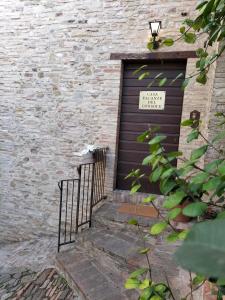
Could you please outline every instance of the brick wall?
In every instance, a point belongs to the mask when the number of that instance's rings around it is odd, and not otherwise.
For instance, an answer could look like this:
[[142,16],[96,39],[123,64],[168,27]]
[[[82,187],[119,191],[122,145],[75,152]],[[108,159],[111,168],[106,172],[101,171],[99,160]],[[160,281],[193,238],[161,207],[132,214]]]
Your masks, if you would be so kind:
[[[1,130],[0,151],[1,179],[0,238],[6,241],[22,240],[45,234],[56,234],[58,218],[58,180],[76,176],[75,167],[81,159],[74,154],[90,143],[110,147],[107,177],[107,189],[110,194],[112,190],[119,96],[120,72],[120,61],[109,61],[110,52],[145,52],[147,39],[149,35],[148,21],[156,18],[163,21],[161,36],[176,36],[180,25],[184,18],[180,13],[185,12],[191,17],[198,1],[150,0],[33,0],[1,0],[0,5],[0,32],[1,36],[0,55],[1,70],[0,75],[0,93],[1,103],[0,116]],[[193,108],[201,111],[203,117],[207,116],[208,108],[211,102],[211,83],[204,89],[193,82],[185,92],[183,118],[187,118]],[[181,131],[180,148],[188,152],[191,146],[186,147],[184,142],[185,130]],[[161,51],[184,50],[183,42],[173,47]],[[188,73],[194,69],[195,60],[188,60]],[[185,50],[192,50],[193,46],[185,44]],[[217,94],[220,89],[218,80]]]

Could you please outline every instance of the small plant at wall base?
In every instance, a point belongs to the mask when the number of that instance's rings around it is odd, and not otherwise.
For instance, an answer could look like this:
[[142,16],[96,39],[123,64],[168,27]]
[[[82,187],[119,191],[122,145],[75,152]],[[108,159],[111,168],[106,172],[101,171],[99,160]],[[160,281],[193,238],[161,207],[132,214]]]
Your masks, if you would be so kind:
[[[155,202],[156,196],[150,195],[142,201],[146,204],[149,203],[157,210],[161,220],[152,226],[149,230],[150,235],[154,236],[163,233],[168,242],[175,242],[179,240],[185,240],[183,245],[177,253],[177,260],[180,265],[192,272],[202,274],[191,278],[192,283],[190,295],[185,296],[184,299],[192,295],[193,291],[202,286],[206,279],[213,281],[217,287],[218,300],[223,298],[220,298],[224,291],[224,286],[225,271],[215,272],[215,269],[221,270],[221,261],[224,268],[225,266],[225,260],[222,259],[225,251],[223,247],[225,242],[225,237],[221,239],[222,234],[218,235],[214,234],[212,240],[209,236],[208,226],[212,226],[211,232],[218,233],[225,230],[225,207],[224,203],[225,181],[225,152],[220,144],[224,141],[225,135],[225,130],[222,130],[225,120],[225,115],[219,112],[217,116],[219,120],[221,131],[210,141],[204,136],[200,129],[201,123],[197,124],[192,120],[187,120],[182,123],[182,126],[190,127],[191,130],[187,137],[187,143],[191,143],[195,140],[201,139],[204,144],[192,151],[190,157],[186,157],[180,152],[166,152],[163,143],[167,141],[167,136],[158,133],[159,127],[145,132],[137,138],[139,142],[148,142],[150,152],[148,156],[144,159],[142,164],[149,167],[149,179],[150,183],[159,183],[161,193],[165,196],[162,207],[158,206]],[[181,215],[188,217],[197,223],[205,224],[204,221],[210,217],[217,220],[209,222],[213,225],[200,225],[203,227],[194,227],[190,235],[188,230],[180,230],[176,228],[174,221]],[[144,279],[144,282],[149,285],[142,293],[150,296],[147,297],[141,296],[140,299],[173,299],[169,285],[166,285],[167,294],[159,295],[151,286],[152,278]],[[133,178],[131,193],[137,193],[141,187],[141,180],[144,175],[138,170],[134,170],[126,177]],[[216,151],[218,158],[201,167],[201,160],[211,147]],[[131,288],[132,282],[136,282],[134,287],[140,290],[144,287],[137,271],[138,276],[129,278],[126,287]],[[201,236],[205,237],[203,246],[201,239],[196,238],[195,230],[201,230]],[[162,208],[166,210],[166,214],[162,213]],[[132,220],[132,224],[137,225],[136,221]],[[178,160],[179,162],[178,166],[175,165]],[[145,255],[151,249],[147,249]],[[159,298],[151,298],[154,296]],[[214,268],[211,267],[213,263]]]

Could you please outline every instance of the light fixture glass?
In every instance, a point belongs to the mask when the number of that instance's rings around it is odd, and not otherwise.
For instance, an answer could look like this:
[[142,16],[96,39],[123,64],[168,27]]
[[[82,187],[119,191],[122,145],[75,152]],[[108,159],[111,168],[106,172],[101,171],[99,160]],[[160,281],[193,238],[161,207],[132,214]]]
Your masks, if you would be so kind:
[[159,32],[159,31],[161,28],[161,21],[155,21],[157,20],[150,22],[149,23],[149,24],[151,31],[152,36],[154,37],[158,36]]

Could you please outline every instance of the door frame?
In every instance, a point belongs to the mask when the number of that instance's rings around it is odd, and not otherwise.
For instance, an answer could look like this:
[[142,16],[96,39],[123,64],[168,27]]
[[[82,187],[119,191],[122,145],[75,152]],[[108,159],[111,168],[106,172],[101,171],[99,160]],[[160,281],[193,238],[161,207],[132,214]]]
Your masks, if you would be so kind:
[[116,138],[114,167],[113,176],[113,191],[117,190],[116,183],[117,179],[118,157],[119,146],[120,128],[121,111],[122,101],[123,86],[124,76],[124,67],[126,63],[136,63],[134,62],[143,63],[148,62],[154,60],[171,60],[178,59],[176,60],[186,59],[187,63],[189,58],[196,58],[196,51],[174,51],[172,52],[164,52],[142,53],[111,53],[110,60],[120,60],[121,62],[120,78],[119,91],[118,113],[117,115]]

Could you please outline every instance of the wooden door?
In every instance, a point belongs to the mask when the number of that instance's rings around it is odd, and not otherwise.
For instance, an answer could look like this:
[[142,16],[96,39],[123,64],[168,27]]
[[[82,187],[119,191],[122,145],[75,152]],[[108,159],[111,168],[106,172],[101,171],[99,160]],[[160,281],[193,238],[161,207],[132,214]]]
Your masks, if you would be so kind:
[[[165,60],[161,61],[153,60],[154,61],[130,62],[124,63],[124,67],[122,89],[120,117],[119,131],[118,152],[116,182],[116,188],[122,190],[129,190],[131,186],[131,180],[125,180],[125,176],[133,169],[140,168],[142,161],[148,154],[148,143],[145,144],[137,142],[137,137],[151,126],[157,125],[160,126],[159,132],[168,136],[163,145],[167,151],[177,151],[179,146],[180,125],[182,112],[183,98],[183,91],[181,87],[183,81],[185,77],[186,67],[186,60]],[[139,109],[139,97],[141,91],[166,91],[165,106],[163,110],[145,110]],[[141,170],[147,174],[142,181],[142,192],[160,194],[159,188],[157,184],[150,184],[148,177],[151,171],[149,167],[142,167]],[[143,70],[149,72],[149,77],[142,80],[138,80],[139,74],[134,75],[134,71],[144,65],[148,65]],[[163,87],[159,87],[159,83],[156,79],[149,89],[148,84],[161,72],[160,78],[167,77],[168,79],[166,83]],[[172,80],[182,73],[182,76],[173,83]]]

